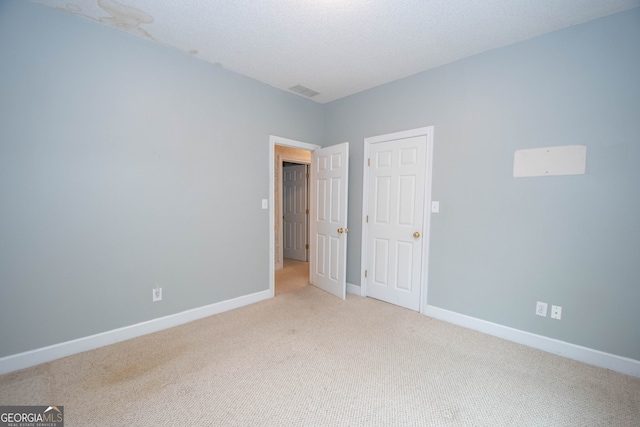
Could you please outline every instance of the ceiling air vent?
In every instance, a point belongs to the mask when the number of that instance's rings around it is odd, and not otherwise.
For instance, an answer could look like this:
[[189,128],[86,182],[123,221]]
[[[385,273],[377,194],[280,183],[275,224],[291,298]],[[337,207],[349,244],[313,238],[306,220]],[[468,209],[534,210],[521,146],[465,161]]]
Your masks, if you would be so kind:
[[307,97],[313,97],[319,94],[320,93],[301,85],[295,85],[297,86],[290,87],[289,90]]

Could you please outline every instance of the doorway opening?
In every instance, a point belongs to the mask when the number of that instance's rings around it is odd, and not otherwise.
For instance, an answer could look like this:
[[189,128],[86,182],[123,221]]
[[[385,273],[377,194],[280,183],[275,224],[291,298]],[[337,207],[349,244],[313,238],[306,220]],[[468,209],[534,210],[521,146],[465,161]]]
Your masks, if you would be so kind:
[[[310,281],[309,266],[309,227],[308,219],[310,214],[309,191],[307,175],[308,171],[303,171],[304,183],[304,189],[300,184],[301,172],[300,164],[306,169],[311,162],[311,152],[321,147],[315,145],[279,137],[271,136],[269,149],[270,155],[270,194],[270,289],[272,296],[296,290],[309,285]],[[285,192],[284,186],[286,168],[291,168],[292,173],[288,173],[291,183]]]
[[276,231],[276,224],[280,224],[281,213],[280,202],[282,190],[275,187],[280,182],[282,157],[278,160],[276,147],[301,149],[310,152],[309,193],[309,283],[342,299],[346,299],[346,261],[348,202],[349,143],[345,142],[322,148],[316,145],[274,136],[270,136],[269,151],[269,178],[270,256],[269,262],[270,274],[270,294],[275,297],[275,270],[284,265],[283,259],[283,247],[280,229]]
[[[310,211],[309,194],[309,164],[311,155],[310,151],[288,147],[276,146],[276,163],[280,159],[281,170],[280,179],[274,182],[276,190],[276,210],[280,210],[282,214],[277,216],[276,227],[276,232],[281,243],[281,251],[276,249],[277,254],[282,254],[281,269],[276,267],[275,282],[275,295],[292,292],[310,285],[309,264],[309,215]],[[301,159],[306,163],[300,163],[294,159]],[[277,195],[281,193],[281,200],[277,200]]]

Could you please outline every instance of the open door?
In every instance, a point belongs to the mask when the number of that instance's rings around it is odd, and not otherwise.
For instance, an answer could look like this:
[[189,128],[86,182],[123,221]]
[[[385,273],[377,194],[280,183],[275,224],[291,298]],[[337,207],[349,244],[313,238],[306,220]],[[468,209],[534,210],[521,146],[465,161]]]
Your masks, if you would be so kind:
[[310,175],[310,190],[311,196],[310,205],[312,217],[310,223],[310,280],[311,284],[342,299],[346,299],[346,267],[347,223],[348,155],[348,142],[312,151],[312,159]]

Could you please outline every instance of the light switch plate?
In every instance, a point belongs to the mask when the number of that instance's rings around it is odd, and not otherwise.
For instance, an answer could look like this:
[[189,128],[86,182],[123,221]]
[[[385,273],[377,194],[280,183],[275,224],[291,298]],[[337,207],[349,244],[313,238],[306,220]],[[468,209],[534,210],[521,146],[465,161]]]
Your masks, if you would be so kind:
[[431,212],[434,213],[439,213],[439,201],[432,201],[431,206]]
[[268,209],[268,199],[262,199],[262,209]]

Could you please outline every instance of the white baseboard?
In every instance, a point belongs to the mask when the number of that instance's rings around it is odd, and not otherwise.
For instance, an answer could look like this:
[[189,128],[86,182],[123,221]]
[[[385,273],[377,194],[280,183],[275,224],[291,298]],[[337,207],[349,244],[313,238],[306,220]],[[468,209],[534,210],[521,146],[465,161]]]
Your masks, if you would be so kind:
[[270,289],[193,309],[167,316],[132,325],[101,333],[49,346],[21,353],[0,358],[0,375],[54,360],[71,355],[105,346],[176,326],[216,314],[258,302],[272,297]]
[[486,321],[433,306],[427,306],[422,314],[450,323],[478,331],[524,345],[585,363],[640,378],[640,361],[573,344]]
[[349,293],[361,296],[361,288],[359,285],[355,285],[350,283],[346,283],[346,289],[347,293]]

